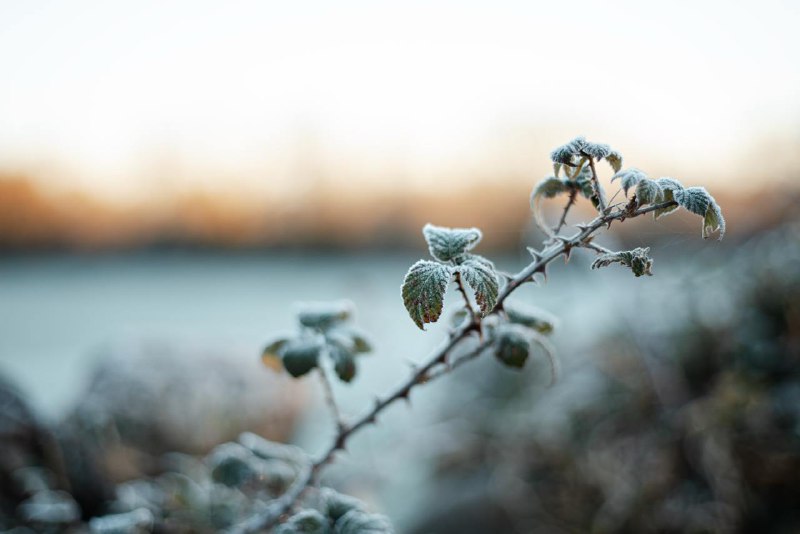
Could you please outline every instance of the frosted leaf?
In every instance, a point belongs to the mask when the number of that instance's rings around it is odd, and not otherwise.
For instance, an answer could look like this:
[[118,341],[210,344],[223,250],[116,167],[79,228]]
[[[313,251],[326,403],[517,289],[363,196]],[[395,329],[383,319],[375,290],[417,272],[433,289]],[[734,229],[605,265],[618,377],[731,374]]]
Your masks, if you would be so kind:
[[536,225],[546,234],[551,237],[554,235],[544,219],[541,206],[541,200],[544,198],[552,198],[561,193],[568,191],[569,189],[566,181],[555,177],[547,177],[536,185],[531,194],[530,203]]
[[[661,188],[663,195],[663,201],[674,201],[674,192],[683,189],[683,186],[677,180],[666,177],[662,177],[655,181]],[[678,209],[678,205],[671,205],[671,206],[654,210],[653,215],[654,219],[657,219],[664,215],[666,215]]]
[[237,443],[224,443],[214,448],[206,460],[213,481],[230,487],[239,487],[254,479],[263,475],[258,464],[258,460],[252,452],[245,447]]
[[618,151],[612,150],[605,158],[614,171],[616,173],[620,171],[622,167],[623,161],[623,157]]
[[151,511],[146,508],[138,508],[129,512],[96,517],[92,518],[89,522],[89,529],[94,534],[109,534],[151,532],[153,527],[154,517]]
[[535,200],[540,197],[548,198],[552,198],[561,193],[568,191],[568,185],[564,180],[551,176],[552,177],[547,177],[537,184],[531,194],[531,208],[535,210]]
[[707,238],[715,231],[719,230],[719,239],[721,240],[724,236],[726,225],[721,209],[715,200],[704,187],[691,187],[674,192],[674,198],[681,206],[694,213],[703,217],[702,237]]
[[428,260],[420,260],[411,267],[405,277],[402,287],[402,293],[404,304],[411,318],[418,327],[424,330],[424,324],[436,322],[440,317],[443,306],[443,301],[447,286],[452,276],[452,267]]
[[290,375],[297,377],[304,375],[317,366],[319,354],[321,350],[321,345],[317,340],[308,338],[297,338],[289,341],[283,348],[281,352],[283,366]]
[[646,204],[655,204],[659,202],[663,199],[663,193],[660,187],[656,181],[646,178],[638,181],[636,188],[636,195],[639,206],[642,206]]
[[351,510],[338,519],[334,526],[334,534],[393,534],[394,530],[389,521],[385,516],[378,514],[372,514],[357,510]]
[[80,517],[80,509],[70,494],[63,491],[44,490],[35,493],[20,504],[17,509],[17,513],[25,522],[47,525],[53,528],[57,525],[64,525],[77,521]]
[[704,216],[708,208],[713,201],[712,198],[705,188],[701,187],[691,187],[674,192],[674,198],[680,205],[689,211],[698,215]]
[[709,208],[706,212],[704,219],[703,238],[707,238],[715,231],[719,230],[719,240],[721,240],[724,236],[726,228],[726,223],[719,206],[715,201],[709,207]]
[[637,185],[641,180],[648,179],[647,174],[636,168],[630,168],[617,172],[611,179],[612,182],[617,179],[621,179],[621,185],[624,191],[625,195],[627,195],[629,189]]
[[529,338],[522,328],[515,328],[511,325],[502,325],[495,330],[496,344],[495,356],[503,363],[507,366],[515,368],[522,368],[526,362],[530,351],[530,343]]
[[328,517],[335,522],[351,510],[363,511],[364,503],[353,497],[339,493],[330,488],[323,488],[321,493]]
[[488,269],[492,271],[496,270],[494,263],[486,257],[476,254],[467,253],[467,254],[462,255],[456,263],[459,265],[469,262],[478,262],[484,265]]
[[649,255],[649,247],[647,248],[638,248],[628,251],[623,251],[603,254],[597,257],[590,268],[596,269],[608,266],[614,263],[619,263],[630,268],[637,278],[645,274],[651,276],[653,260]]
[[277,339],[266,346],[262,352],[261,358],[263,364],[273,370],[278,371],[282,369],[281,358],[282,350],[289,340],[289,338],[283,337]]
[[584,137],[576,137],[576,138],[564,145],[557,148],[552,151],[550,156],[552,161],[556,163],[569,164],[573,164],[573,158],[580,155],[583,148],[588,144]]
[[582,152],[588,155],[598,161],[609,156],[612,152],[611,147],[607,144],[587,142],[583,148],[582,147]]
[[335,374],[343,381],[348,383],[356,376],[356,364],[354,355],[349,346],[334,339],[329,341],[327,348],[329,356],[334,365]]
[[461,274],[462,279],[466,282],[473,291],[477,303],[480,309],[482,316],[485,316],[493,310],[498,297],[499,287],[499,280],[491,262],[482,257],[473,255],[471,258],[462,263],[456,268]]
[[361,330],[350,326],[340,326],[326,333],[326,338],[335,340],[345,345],[351,352],[358,353],[364,353],[373,351],[372,346],[367,337]]
[[583,196],[591,201],[596,209],[599,205],[599,201],[596,195],[592,179],[591,168],[587,165],[580,170],[574,180],[574,183],[578,188]]
[[274,530],[276,534],[330,534],[330,527],[329,522],[318,510],[308,509],[296,513],[283,524]]
[[554,329],[557,321],[553,315],[546,311],[532,306],[519,303],[506,301],[503,307],[509,319],[512,323],[519,324],[533,329],[543,334],[550,334]]
[[343,322],[350,318],[352,314],[354,306],[349,300],[342,300],[340,301],[325,302],[303,303],[299,305],[298,320],[303,326],[325,330]]
[[429,246],[430,254],[435,258],[444,262],[452,260],[469,250],[475,247],[482,237],[481,231],[476,228],[456,228],[438,227],[427,223],[423,229],[423,234]]

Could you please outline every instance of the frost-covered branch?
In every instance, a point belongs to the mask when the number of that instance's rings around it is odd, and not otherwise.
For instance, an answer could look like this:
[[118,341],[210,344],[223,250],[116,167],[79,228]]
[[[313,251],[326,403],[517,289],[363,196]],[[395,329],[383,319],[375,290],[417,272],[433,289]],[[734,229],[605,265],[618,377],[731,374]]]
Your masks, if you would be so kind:
[[[537,250],[529,248],[533,261],[514,275],[499,272],[490,260],[471,251],[483,237],[477,228],[449,228],[427,225],[422,229],[432,259],[421,259],[411,266],[402,284],[403,302],[412,320],[420,329],[440,319],[448,286],[454,280],[465,304],[458,318],[460,322],[423,364],[414,367],[409,376],[356,419],[348,423],[342,422],[332,395],[332,388],[322,369],[323,385],[338,422],[336,435],[320,457],[301,471],[286,492],[232,531],[252,532],[273,526],[296,505],[303,494],[317,479],[322,469],[334,460],[337,453],[346,449],[351,437],[374,422],[389,406],[402,399],[409,400],[413,388],[434,381],[491,350],[503,364],[516,369],[524,365],[532,345],[538,345],[550,357],[555,380],[557,369],[553,347],[544,336],[553,329],[553,322],[543,318],[538,312],[507,301],[510,295],[523,284],[533,281],[537,273],[546,277],[548,264],[563,255],[568,258],[574,248],[588,248],[600,254],[593,264],[593,268],[619,263],[630,268],[636,276],[651,275],[652,259],[647,248],[615,252],[593,243],[594,234],[613,223],[652,213],[656,219],[681,207],[704,217],[702,236],[706,237],[715,230],[724,235],[725,223],[720,207],[702,186],[686,188],[672,178],[650,179],[638,169],[621,170],[623,157],[607,145],[589,142],[580,136],[553,151],[554,175],[546,178],[535,187],[531,196],[534,219],[547,236],[544,248]],[[294,376],[300,376],[319,365],[320,355],[330,358],[340,379],[348,381],[356,374],[354,354],[370,350],[364,338],[343,323],[350,317],[349,308],[340,306],[300,315],[303,327],[322,335],[313,341],[302,335],[298,338],[282,338],[269,345],[264,353],[265,363],[274,367],[281,365]],[[635,194],[623,203],[607,206],[594,162],[604,160],[611,166],[627,198],[628,190],[635,187]],[[580,194],[589,199],[599,214],[588,223],[575,225],[577,232],[567,237],[558,234],[566,224],[566,216]],[[541,201],[568,192],[569,198],[555,231],[543,222]],[[477,333],[477,343],[464,353],[455,354],[465,340]],[[473,308],[469,293],[473,294],[478,310]]]
[[[282,515],[288,512],[306,489],[310,486],[323,468],[334,459],[337,452],[345,450],[348,440],[360,430],[376,421],[378,416],[387,408],[399,400],[408,399],[412,390],[419,385],[429,383],[443,376],[455,368],[480,356],[493,342],[487,338],[469,352],[448,365],[447,360],[453,349],[473,332],[477,332],[481,319],[474,314],[471,319],[458,327],[448,339],[419,367],[409,377],[386,396],[377,400],[371,409],[351,423],[342,426],[326,451],[306,472],[300,474],[284,495],[270,503],[266,509],[233,532],[252,532],[274,525]],[[572,237],[558,240],[555,244],[543,250],[530,264],[514,275],[500,291],[492,315],[502,311],[504,301],[520,286],[529,281],[536,272],[544,273],[548,264],[563,254],[568,254],[571,249],[583,246],[595,232],[614,221],[634,218],[652,211],[669,207],[675,201],[671,201],[631,211],[623,208],[606,215],[597,217]]]

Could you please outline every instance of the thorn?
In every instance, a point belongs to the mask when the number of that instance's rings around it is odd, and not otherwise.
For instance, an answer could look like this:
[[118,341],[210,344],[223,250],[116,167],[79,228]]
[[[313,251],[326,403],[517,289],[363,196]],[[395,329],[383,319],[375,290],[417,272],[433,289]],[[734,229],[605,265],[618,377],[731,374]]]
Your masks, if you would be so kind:
[[528,252],[529,252],[535,261],[540,261],[542,257],[540,253],[531,247],[527,247]]
[[583,232],[589,229],[589,226],[585,224],[581,223],[579,223],[575,225],[581,232]]
[[541,265],[534,274],[534,276],[537,272],[542,274],[544,283],[546,283],[548,278],[547,271],[547,265]]

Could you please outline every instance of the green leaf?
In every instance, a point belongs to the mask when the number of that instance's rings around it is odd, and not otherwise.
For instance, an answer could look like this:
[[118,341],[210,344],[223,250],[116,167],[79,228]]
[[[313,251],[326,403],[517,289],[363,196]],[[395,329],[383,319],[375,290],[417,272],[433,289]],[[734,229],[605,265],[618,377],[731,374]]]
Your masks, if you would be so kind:
[[330,488],[323,488],[321,492],[327,514],[334,522],[352,510],[363,511],[363,503],[357,499],[353,497],[339,493]]
[[371,514],[358,510],[351,510],[336,521],[334,528],[334,534],[393,534],[394,530],[386,517],[378,514]]
[[498,297],[499,287],[499,280],[493,265],[488,259],[475,255],[471,255],[471,257],[459,265],[456,269],[461,275],[462,279],[468,284],[473,291],[476,301],[480,309],[482,316],[485,316],[493,310]]
[[545,221],[541,206],[541,202],[543,198],[552,198],[559,194],[569,190],[568,182],[562,179],[554,177],[547,177],[537,184],[531,193],[530,204],[534,217],[534,221],[541,230],[547,235],[552,237],[554,235],[552,231]]
[[544,334],[550,334],[554,329],[557,321],[553,315],[548,312],[532,306],[523,304],[513,301],[506,301],[503,307],[508,317],[509,321],[532,329]]
[[641,170],[634,168],[630,168],[617,172],[611,179],[612,182],[617,179],[621,179],[621,185],[624,191],[625,195],[627,195],[629,189],[637,185],[641,180],[648,179],[648,176]]
[[316,329],[325,330],[341,323],[345,321],[351,317],[354,305],[348,300],[342,300],[338,301],[306,303],[300,304],[300,308],[298,312],[298,320],[303,326]]
[[583,196],[591,201],[596,209],[599,205],[599,201],[596,195],[592,180],[591,168],[587,165],[580,169],[574,180],[574,184],[580,191]]
[[343,381],[349,383],[356,375],[356,370],[355,356],[348,346],[334,340],[329,340],[327,347],[329,356],[334,364],[334,369],[338,377]]
[[452,267],[428,260],[420,260],[411,267],[405,277],[402,287],[402,295],[405,306],[411,318],[418,327],[424,330],[424,324],[435,322],[439,319],[443,306],[443,301],[447,286],[452,276]]
[[517,368],[522,368],[526,362],[530,352],[530,342],[528,337],[522,328],[514,328],[509,325],[502,325],[495,330],[496,356],[501,362],[510,367]]
[[674,192],[674,199],[684,208],[704,218],[702,232],[702,238],[707,238],[715,231],[719,230],[719,239],[721,240],[724,236],[726,225],[721,209],[715,200],[704,187],[691,187]]
[[297,338],[289,341],[283,349],[282,354],[282,363],[287,372],[294,377],[299,377],[307,373],[317,366],[321,345],[317,340],[308,338]]
[[663,193],[657,182],[648,178],[644,178],[637,183],[636,190],[636,195],[639,206],[642,206],[646,204],[655,204],[659,202],[663,199]]
[[238,487],[261,475],[255,464],[257,460],[249,450],[237,443],[225,443],[215,448],[206,460],[211,471],[212,481],[231,487]]
[[598,161],[609,156],[612,152],[611,147],[607,144],[587,142],[583,148],[582,147],[582,152],[586,154]]
[[704,217],[704,223],[702,235],[704,239],[709,237],[712,232],[719,230],[719,236],[718,240],[722,240],[724,236],[726,228],[726,223],[719,206],[714,200],[708,208]]
[[359,329],[347,325],[336,327],[326,332],[325,336],[327,340],[337,342],[348,348],[349,351],[355,353],[365,353],[373,351],[372,346],[365,334]]
[[423,229],[423,234],[429,246],[430,254],[435,258],[444,262],[454,260],[467,251],[475,247],[482,237],[481,231],[476,228],[454,228],[438,227],[427,223]]
[[674,197],[678,204],[691,212],[704,217],[713,199],[704,187],[691,187],[674,192]]
[[612,183],[616,179],[620,179],[622,188],[626,196],[629,190],[637,185],[640,181],[649,179],[647,174],[636,168],[630,168],[617,172],[611,179]]
[[649,254],[649,248],[638,248],[628,251],[624,251],[602,254],[596,258],[591,267],[592,269],[596,269],[608,266],[614,263],[619,263],[630,268],[636,277],[644,275],[652,275],[652,267],[653,261]]
[[[667,177],[663,177],[656,180],[663,193],[663,201],[671,201],[675,200],[674,196],[674,192],[683,189],[683,186],[677,180]],[[668,207],[655,210],[654,209],[653,216],[655,220],[678,209],[678,205],[673,205]]]
[[620,171],[622,167],[623,161],[623,157],[618,151],[612,150],[610,154],[605,157],[606,161],[607,161],[614,171],[616,173]]
[[288,342],[290,338],[283,337],[277,339],[266,346],[262,352],[261,358],[263,364],[273,370],[278,371],[282,369],[281,358],[282,351],[284,347]]
[[584,137],[576,137],[576,138],[564,145],[557,148],[552,151],[550,156],[552,161],[556,163],[567,164],[574,164],[573,159],[581,154],[582,149],[588,144]]
[[289,518],[286,522],[275,529],[276,534],[331,534],[329,522],[318,510],[306,509],[298,512]]

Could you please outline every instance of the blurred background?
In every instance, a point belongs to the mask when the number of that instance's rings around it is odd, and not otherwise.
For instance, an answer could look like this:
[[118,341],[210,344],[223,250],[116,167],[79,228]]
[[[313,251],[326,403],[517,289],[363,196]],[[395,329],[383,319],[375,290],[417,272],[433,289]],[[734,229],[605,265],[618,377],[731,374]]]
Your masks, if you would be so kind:
[[[176,451],[185,463],[246,431],[320,452],[335,432],[313,380],[290,381],[261,366],[258,355],[271,336],[295,329],[293,302],[347,298],[356,303],[358,324],[371,333],[376,354],[363,358],[354,384],[334,387],[346,414],[358,415],[371,398],[406,377],[409,361],[421,361],[447,331],[442,325],[421,333],[406,316],[398,290],[409,264],[426,254],[422,224],[482,227],[485,237],[478,250],[509,272],[527,264],[525,247],[542,243],[532,224],[528,196],[536,182],[552,171],[548,152],[577,135],[613,145],[632,167],[710,189],[729,220],[724,242],[701,240],[699,218],[680,212],[656,223],[646,216],[612,228],[597,240],[612,249],[652,246],[656,276],[636,280],[622,268],[590,272],[591,254],[576,253],[568,266],[555,265],[547,285],[523,288],[519,297],[561,318],[553,338],[563,365],[561,381],[548,389],[546,362],[530,362],[522,372],[507,371],[488,357],[415,394],[411,407],[391,408],[380,426],[356,437],[351,453],[327,471],[324,481],[388,515],[399,532],[796,532],[800,530],[800,110],[800,4],[783,0],[752,2],[336,2],[37,2],[0,1],[0,439],[8,452],[1,464],[0,529],[31,521],[73,526],[97,514],[137,507],[119,495],[134,482],[175,470]],[[47,489],[67,491],[76,504],[72,515],[37,517],[25,504]],[[207,517],[192,516],[192,530],[213,529]],[[579,205],[569,222],[592,217],[588,205]],[[41,502],[64,505],[69,496],[53,493]],[[563,206],[547,205],[555,219]]]

